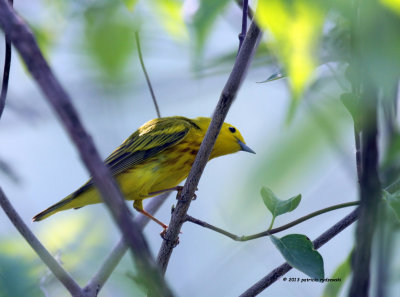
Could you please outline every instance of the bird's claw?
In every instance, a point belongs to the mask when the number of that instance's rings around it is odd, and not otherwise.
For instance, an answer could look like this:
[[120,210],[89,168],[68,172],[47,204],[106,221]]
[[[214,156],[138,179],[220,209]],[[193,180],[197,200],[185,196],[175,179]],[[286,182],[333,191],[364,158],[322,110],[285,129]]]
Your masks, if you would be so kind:
[[[176,187],[177,193],[176,199],[179,200],[180,200],[182,191],[183,190],[183,186],[178,186]],[[194,192],[192,199],[192,200],[196,200],[197,198],[196,192],[195,194]],[[198,191],[198,188],[196,187],[195,191]]]
[[168,240],[166,238],[166,234],[167,230],[166,228],[164,229],[163,230],[160,234],[160,235],[163,240]]
[[[166,241],[168,241],[170,240],[166,238],[166,235],[167,229],[164,229],[160,234],[161,238]],[[179,236],[174,243],[173,246],[174,248],[180,243],[179,238]],[[182,234],[182,232],[179,233]]]

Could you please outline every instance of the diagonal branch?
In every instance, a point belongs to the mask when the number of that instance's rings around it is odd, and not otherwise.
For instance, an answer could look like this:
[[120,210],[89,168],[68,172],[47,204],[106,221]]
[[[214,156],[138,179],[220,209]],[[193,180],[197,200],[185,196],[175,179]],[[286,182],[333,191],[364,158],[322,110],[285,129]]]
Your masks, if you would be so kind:
[[189,175],[185,183],[178,203],[172,215],[169,227],[165,235],[165,239],[162,244],[158,256],[157,261],[163,273],[165,273],[171,255],[179,234],[181,228],[184,221],[193,196],[199,182],[200,178],[208,160],[216,139],[226,116],[232,103],[233,103],[250,62],[258,40],[261,35],[261,31],[253,21],[250,27],[234,65],[232,71],[222,92],[211,122],[207,132],[203,140]]
[[24,22],[13,10],[6,0],[0,0],[0,26],[20,54],[30,72],[47,98],[47,99],[59,117],[66,130],[78,149],[82,160],[88,169],[104,201],[121,231],[128,246],[129,246],[136,263],[139,271],[146,282],[147,287],[157,289],[156,295],[162,296],[173,296],[165,282],[151,255],[148,245],[141,231],[133,220],[132,215],[126,205],[118,187],[112,177],[108,169],[103,163],[91,138],[86,132],[76,111],[72,104],[69,96],[57,80],[44,58],[38,46],[32,33]]
[[72,296],[77,297],[81,296],[82,291],[78,284],[74,280],[63,268],[46,249],[27,226],[23,221],[17,212],[13,207],[10,202],[5,195],[3,191],[0,186],[0,204],[9,219],[16,228],[36,253],[47,266],[56,277],[65,287],[71,294]]
[[[102,287],[127,251],[127,247],[122,237],[121,239],[115,246],[99,269],[89,282],[84,289],[84,296],[90,297],[95,296]],[[172,192],[168,192],[160,195],[156,197],[152,198],[149,204],[146,208],[146,211],[151,214],[155,214],[162,204]],[[133,219],[141,230],[146,226],[150,219],[146,216],[140,214]]]

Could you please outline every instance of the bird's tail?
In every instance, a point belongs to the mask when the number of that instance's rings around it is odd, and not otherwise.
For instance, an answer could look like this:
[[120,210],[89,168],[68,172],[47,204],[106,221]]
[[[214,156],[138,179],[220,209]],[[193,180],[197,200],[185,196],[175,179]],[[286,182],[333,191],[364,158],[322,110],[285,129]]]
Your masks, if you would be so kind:
[[40,221],[60,211],[66,209],[71,208],[73,207],[66,207],[75,197],[71,194],[62,200],[46,209],[38,214],[34,216],[32,220],[35,222]]
[[100,202],[100,199],[93,190],[92,182],[88,182],[83,186],[76,191],[55,204],[46,209],[35,216],[31,219],[35,222],[40,221],[60,211],[73,208],[77,209],[86,205]]

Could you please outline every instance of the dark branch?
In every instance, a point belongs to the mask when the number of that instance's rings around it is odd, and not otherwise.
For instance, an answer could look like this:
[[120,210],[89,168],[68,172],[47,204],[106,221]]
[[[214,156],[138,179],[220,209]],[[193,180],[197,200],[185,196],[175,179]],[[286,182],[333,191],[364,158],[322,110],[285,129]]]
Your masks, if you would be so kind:
[[[116,245],[103,263],[100,268],[92,278],[84,289],[84,297],[95,297],[97,292],[101,289],[126,252],[127,251],[127,247],[122,237],[121,239]],[[146,210],[150,214],[154,215],[162,204],[172,192],[168,192],[160,195],[156,197],[152,198]],[[142,214],[138,214],[134,220],[138,226],[142,230],[146,226],[150,219]]]
[[[247,11],[247,17],[252,21],[254,21],[254,11],[250,8],[252,7],[248,6]],[[236,2],[239,6],[239,7],[243,9],[244,4],[244,0],[236,0]]]
[[[4,110],[8,90],[9,78],[9,77],[11,62],[11,54],[12,52],[11,43],[6,34],[5,37],[5,59],[3,75],[2,85],[0,97],[0,119]],[[10,5],[12,6],[13,4],[13,0],[9,0]]]
[[200,220],[187,215],[185,221],[191,222],[198,225],[203,227],[214,231],[224,235],[236,241],[247,241],[256,239],[260,238],[281,232],[314,217],[322,214],[328,212],[346,207],[355,206],[359,205],[359,200],[354,202],[344,203],[325,208],[314,212],[282,226],[269,230],[252,235],[244,236],[238,236]]
[[247,21],[248,15],[247,17],[248,11],[248,0],[244,0],[243,2],[242,9],[242,29],[240,34],[239,35],[239,45],[238,52],[240,51],[242,44],[246,35],[247,29]]
[[[287,263],[285,263],[271,271],[270,273],[256,283],[242,294],[241,293],[240,297],[251,297],[257,295],[276,281],[282,276],[293,268]],[[319,236],[316,240],[313,241],[314,248],[317,249],[319,248],[334,237],[343,230],[349,226],[357,220],[358,214],[359,209],[357,208],[347,216],[333,226],[325,232]]]
[[16,49],[18,50],[28,69],[38,84],[59,117],[66,130],[78,149],[82,160],[88,169],[104,201],[124,236],[124,239],[131,250],[139,271],[142,275],[143,279],[147,281],[146,286],[153,288],[157,288],[157,295],[161,296],[173,296],[166,284],[150,253],[147,243],[141,231],[133,220],[132,215],[126,205],[118,187],[112,177],[108,169],[103,163],[91,138],[86,132],[76,111],[72,104],[69,96],[55,77],[40,51],[33,35],[23,20],[15,13],[10,5],[4,0],[0,0],[0,25]]
[[216,139],[230,107],[236,96],[239,88],[245,76],[246,71],[249,65],[259,37],[260,37],[261,31],[253,21],[250,27],[244,42],[235,62],[233,69],[222,92],[211,122],[200,148],[188,177],[183,188],[179,201],[172,215],[170,223],[158,255],[157,261],[163,273],[165,273],[171,255],[189,207],[203,171],[208,160]]
[[23,221],[17,212],[13,207],[10,202],[5,195],[0,187],[0,204],[9,219],[16,228],[36,253],[47,266],[56,277],[65,287],[71,294],[72,296],[77,297],[81,296],[82,291],[78,284],[74,280],[61,266],[55,259],[46,249],[27,226]]
[[377,218],[381,193],[381,187],[378,172],[378,152],[377,135],[378,131],[377,124],[377,98],[378,94],[372,83],[364,83],[363,99],[361,153],[361,164],[360,195],[360,213],[357,225],[355,242],[356,242],[355,250],[353,260],[353,278],[350,290],[349,296],[368,296],[370,277],[370,267],[371,249],[374,232],[377,222]]
[[135,38],[137,46],[139,58],[143,72],[145,76],[151,95],[156,111],[158,118],[161,118],[161,115],[157,101],[152,85],[145,66],[143,59],[140,42],[139,34],[136,30],[135,34]]

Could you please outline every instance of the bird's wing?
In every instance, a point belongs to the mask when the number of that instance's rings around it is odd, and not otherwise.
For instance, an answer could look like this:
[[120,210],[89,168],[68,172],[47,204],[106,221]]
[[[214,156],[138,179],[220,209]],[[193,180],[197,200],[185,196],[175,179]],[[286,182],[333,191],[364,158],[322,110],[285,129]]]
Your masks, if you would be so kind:
[[141,163],[162,151],[181,141],[187,134],[191,128],[190,124],[183,121],[162,121],[158,120],[150,123],[149,125],[141,127],[140,129],[133,134],[105,160],[105,161],[114,177],[133,166]]
[[[190,129],[201,129],[192,121],[182,117],[173,117],[169,118],[163,118],[152,120],[141,127],[122,143],[105,161],[110,170],[112,175],[115,176],[130,168],[130,167],[140,163],[154,156],[158,153],[179,142],[184,139]],[[91,177],[89,181],[76,191],[70,195],[70,199],[78,196],[93,186],[93,181]]]

